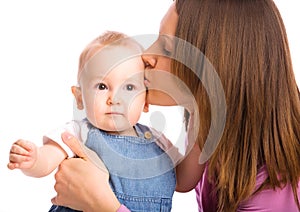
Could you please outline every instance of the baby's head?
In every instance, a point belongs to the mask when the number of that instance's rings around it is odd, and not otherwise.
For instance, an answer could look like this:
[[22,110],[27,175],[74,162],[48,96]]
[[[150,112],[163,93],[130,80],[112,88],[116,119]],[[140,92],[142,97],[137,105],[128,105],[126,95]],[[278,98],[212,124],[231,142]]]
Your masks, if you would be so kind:
[[146,98],[146,90],[144,84],[144,64],[141,58],[143,48],[136,41],[122,33],[109,31],[103,34],[91,42],[84,50],[80,56],[78,75],[78,86],[73,86],[72,91],[76,99],[78,109],[85,109],[87,118],[94,126],[110,133],[127,134],[131,134],[133,129],[132,126],[136,124],[142,112],[148,112],[148,104],[145,102]]

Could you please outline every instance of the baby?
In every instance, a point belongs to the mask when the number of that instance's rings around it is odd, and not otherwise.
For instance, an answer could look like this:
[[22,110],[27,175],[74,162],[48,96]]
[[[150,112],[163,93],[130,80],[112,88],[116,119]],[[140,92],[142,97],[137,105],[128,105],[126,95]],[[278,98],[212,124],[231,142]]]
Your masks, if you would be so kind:
[[[69,122],[64,126],[44,136],[44,145],[40,147],[31,142],[20,139],[13,144],[10,151],[8,169],[20,169],[27,175],[35,177],[45,176],[52,172],[65,158],[75,156],[62,141],[60,136],[62,131],[68,131],[77,137],[88,149],[89,155],[95,159],[95,153],[101,158],[110,174],[110,184],[119,201],[132,211],[171,211],[172,197],[175,190],[176,180],[174,168],[174,160],[165,151],[170,150],[172,145],[162,134],[151,128],[137,123],[142,112],[148,112],[148,105],[146,101],[146,89],[144,83],[144,64],[141,58],[143,48],[136,41],[121,33],[109,31],[94,40],[85,48],[80,57],[78,75],[78,86],[72,86],[72,92],[75,98],[79,110],[85,110],[86,118]],[[53,205],[49,211],[76,211],[69,208]]]

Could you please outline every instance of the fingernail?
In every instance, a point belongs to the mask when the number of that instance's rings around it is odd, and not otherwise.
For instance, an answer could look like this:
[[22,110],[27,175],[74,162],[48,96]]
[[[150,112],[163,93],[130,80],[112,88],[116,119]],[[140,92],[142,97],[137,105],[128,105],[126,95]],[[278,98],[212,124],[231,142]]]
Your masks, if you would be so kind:
[[72,138],[72,135],[68,132],[67,131],[63,133],[62,136],[64,140],[68,140]]

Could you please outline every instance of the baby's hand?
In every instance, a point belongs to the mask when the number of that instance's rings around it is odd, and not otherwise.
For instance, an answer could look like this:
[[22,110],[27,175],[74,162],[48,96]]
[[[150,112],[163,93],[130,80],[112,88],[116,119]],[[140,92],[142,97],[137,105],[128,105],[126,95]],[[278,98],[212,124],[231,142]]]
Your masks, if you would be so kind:
[[9,162],[7,166],[8,168],[12,170],[17,168],[22,169],[29,169],[33,167],[37,159],[38,152],[38,148],[37,147],[34,143],[20,139],[13,144],[10,150],[9,157]]

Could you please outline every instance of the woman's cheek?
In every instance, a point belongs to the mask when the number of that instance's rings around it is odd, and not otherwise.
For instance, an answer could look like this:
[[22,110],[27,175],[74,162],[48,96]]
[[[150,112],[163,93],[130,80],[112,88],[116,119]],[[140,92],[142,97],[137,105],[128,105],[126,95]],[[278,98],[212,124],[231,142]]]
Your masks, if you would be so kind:
[[171,72],[171,59],[167,57],[160,57],[160,59],[158,59],[156,67],[157,70],[168,71],[166,72]]

